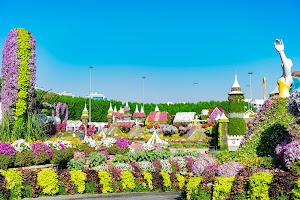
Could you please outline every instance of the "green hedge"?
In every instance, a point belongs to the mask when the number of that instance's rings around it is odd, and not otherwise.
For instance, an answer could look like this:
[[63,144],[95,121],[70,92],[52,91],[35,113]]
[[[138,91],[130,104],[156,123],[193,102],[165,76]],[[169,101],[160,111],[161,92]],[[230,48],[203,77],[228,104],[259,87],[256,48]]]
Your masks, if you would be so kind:
[[[69,119],[73,120],[77,120],[81,119],[82,111],[86,102],[88,109],[89,105],[89,98],[76,97],[72,98],[64,96],[59,95],[51,92],[45,93],[41,90],[37,90],[36,93],[37,98],[41,98],[43,102],[46,102],[52,104],[56,102],[60,102],[68,104],[69,114]],[[211,101],[209,102],[187,103],[181,103],[166,105],[168,104],[157,104],[161,111],[165,111],[169,113],[174,116],[178,112],[196,112],[198,115],[202,109],[213,109],[218,106],[222,107],[227,113],[229,110],[229,101]],[[116,105],[118,110],[122,106],[126,104],[119,101],[111,100],[92,100],[92,121],[103,121],[101,122],[107,121],[107,112],[109,108],[109,103],[111,102],[113,106]],[[151,103],[149,104],[144,104],[144,108],[146,115],[155,110],[156,104]],[[134,111],[137,103],[140,109],[141,105],[142,107],[142,103],[132,102],[128,102],[131,109],[131,115]],[[46,114],[51,116],[51,112],[49,109]]]
[[240,118],[231,118],[229,119],[228,128],[228,135],[244,135],[246,130],[246,125],[244,119]]

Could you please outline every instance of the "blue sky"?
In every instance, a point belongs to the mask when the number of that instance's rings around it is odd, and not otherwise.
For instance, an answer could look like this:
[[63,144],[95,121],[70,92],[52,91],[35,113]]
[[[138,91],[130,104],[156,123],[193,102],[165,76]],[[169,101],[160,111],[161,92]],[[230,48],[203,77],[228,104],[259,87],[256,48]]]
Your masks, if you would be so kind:
[[69,91],[77,95],[84,96],[89,93],[89,66],[93,66],[92,75],[92,91],[105,94],[108,99],[114,99],[122,101],[143,101],[143,90],[142,77],[145,76],[144,83],[144,101],[157,103],[170,101],[175,102],[191,101],[226,100],[233,82],[234,73],[236,69],[238,79],[246,98],[249,98],[249,77],[248,72],[253,72],[252,79],[253,98],[262,98],[261,80],[265,76],[267,80],[267,93],[271,92],[274,88],[277,80],[282,74],[279,55],[274,48],[274,42],[277,37],[284,40],[286,56],[294,62],[292,71],[300,70],[300,3],[296,0],[279,1],[275,0],[270,1],[240,0],[219,1],[215,0],[209,1],[143,0],[119,0],[100,1],[94,0],[53,0],[49,1],[19,0],[0,0],[0,44],[1,50],[9,31],[13,28],[22,27],[32,32],[37,41],[37,86],[56,92]]

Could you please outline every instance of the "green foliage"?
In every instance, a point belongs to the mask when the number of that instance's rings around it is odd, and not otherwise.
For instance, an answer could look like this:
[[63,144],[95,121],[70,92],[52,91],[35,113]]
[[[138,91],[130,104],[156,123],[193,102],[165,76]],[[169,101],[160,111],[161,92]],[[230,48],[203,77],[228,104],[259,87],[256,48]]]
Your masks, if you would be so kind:
[[222,150],[228,150],[228,143],[227,139],[228,141],[227,135],[228,137],[228,125],[227,123],[223,123],[219,122],[217,126],[218,126],[218,145],[221,151]]
[[87,177],[85,173],[80,170],[74,169],[76,170],[71,170],[70,173],[71,179],[74,183],[74,184],[77,189],[78,193],[82,194],[85,190],[85,181]]
[[202,179],[202,177],[198,177],[194,176],[195,177],[190,177],[190,178],[187,184],[186,185],[185,195],[183,196],[185,196],[187,200],[190,200],[193,193],[198,193],[200,183]]
[[188,151],[180,150],[176,150],[175,155],[178,156],[182,157],[187,156],[193,156],[197,157],[200,153],[199,151],[193,150]]
[[198,190],[198,192],[195,192],[191,194],[191,199],[196,200],[210,200],[212,199],[212,195],[205,190]]
[[246,124],[243,118],[231,118],[229,119],[228,128],[228,134],[231,135],[244,135],[246,131]]
[[15,158],[14,163],[15,167],[25,167],[30,166],[34,164],[33,156],[33,152],[31,151],[21,151],[23,152],[18,152],[15,154]]
[[245,106],[247,106],[247,103],[243,101],[229,101],[229,113],[244,113],[245,111]]
[[107,159],[106,159],[105,155],[99,152],[92,152],[91,154],[90,152],[89,159],[90,163],[90,167],[98,166],[104,163],[106,163]]
[[273,175],[266,172],[257,172],[259,173],[255,173],[253,176],[249,177],[249,187],[248,194],[250,198],[248,199],[254,199],[269,200],[268,189],[269,191],[269,186],[272,180]]
[[3,141],[7,142],[11,141],[11,133],[12,125],[10,121],[10,115],[6,113],[2,113],[4,114],[3,118],[1,122],[1,132],[0,137],[2,142]]
[[29,41],[30,37],[30,36],[29,32],[22,28],[17,28],[19,29],[16,29],[18,33],[18,41],[17,39],[18,47],[18,58],[20,62],[18,67],[19,71],[18,78],[18,98],[16,104],[15,116],[15,120],[17,120],[20,118],[26,119],[28,110],[28,103],[30,102],[29,95],[28,91],[30,87],[30,75],[31,71],[29,69],[29,63],[31,52],[31,48],[32,48]]
[[70,148],[68,148],[61,150],[56,150],[56,148],[53,152],[52,158],[50,162],[53,164],[60,166],[58,167],[64,169],[68,168],[67,167],[67,164],[71,159],[73,156],[74,149]]
[[90,146],[86,143],[82,143],[76,148],[81,152],[85,152],[83,153],[87,156],[89,156],[89,154],[95,151],[95,148],[94,148]]
[[4,154],[0,154],[0,169],[6,169],[11,166],[13,161],[11,157],[8,155]]
[[293,200],[294,199],[300,199],[300,180],[299,178],[295,186],[294,185],[294,189],[291,191],[292,195],[291,194]]
[[22,197],[29,198],[33,197],[32,196],[32,190],[30,185],[29,184],[25,184],[23,189],[22,192]]
[[93,181],[89,181],[85,183],[86,193],[91,194],[96,194],[96,189],[95,182]]
[[10,199],[15,200],[21,200],[22,192],[23,187],[24,189],[22,177],[20,172],[12,170],[8,170],[6,171],[2,171],[1,173],[5,178],[6,182],[6,186],[4,186],[8,189],[10,189],[10,193],[11,193]]
[[39,184],[42,188],[42,190],[43,194],[48,195],[54,195],[58,193],[59,191],[58,176],[52,169],[46,168],[44,169],[43,169],[37,174],[37,178],[38,186]]
[[270,157],[268,156],[274,157],[274,151],[277,145],[281,143],[288,135],[288,128],[290,124],[294,121],[294,117],[286,110],[286,106],[287,98],[276,98],[272,100],[275,102],[271,104],[267,108],[260,112],[257,117],[256,123],[252,125],[252,128],[246,132],[246,136],[251,135],[251,139],[247,140],[243,146],[237,150],[238,152],[245,155],[246,157],[250,157],[254,155],[263,156]]
[[75,158],[77,159],[73,159],[68,162],[67,165],[68,170],[81,170],[85,167],[84,166],[85,161],[81,158]]
[[161,151],[155,150],[151,151],[145,151],[134,153],[136,152],[129,152],[123,155],[116,156],[113,162],[117,162],[126,163],[142,161],[152,161],[158,158],[159,159],[166,159],[170,158],[172,154],[170,151],[164,150]]
[[218,161],[220,163],[229,162],[234,161],[234,160],[237,156],[236,152],[225,150],[222,150],[215,152],[215,156],[214,156]]
[[102,193],[106,194],[105,193],[113,192],[112,185],[112,180],[110,174],[107,172],[100,170],[99,172],[98,170],[98,174],[100,179],[100,185],[101,183],[103,187],[102,188]]
[[109,148],[108,146],[107,152],[111,155],[115,155],[120,154],[122,155],[127,153],[128,151],[129,153],[129,148],[121,148],[115,144],[111,145]]
[[[211,101],[209,102],[188,103],[182,104],[184,103],[170,104],[171,105],[165,104],[157,104],[161,111],[165,111],[174,116],[177,112],[194,112],[199,113],[203,109],[212,109],[218,106],[222,107],[227,113],[229,110],[229,101]],[[53,93],[49,92],[42,96],[42,101],[46,102],[50,104],[54,104],[56,102],[60,102],[68,104],[69,109],[69,120],[77,120],[81,118],[82,111],[84,107],[85,102],[87,102],[87,108],[89,102],[86,98],[78,97],[71,98],[69,97],[63,96]],[[104,122],[107,121],[107,111],[109,107],[110,102],[118,108],[125,105],[121,103],[123,102],[112,100],[109,101],[105,100],[92,100],[92,114],[92,121],[100,121]],[[144,104],[144,109],[146,114],[147,115],[155,109],[156,104],[149,103],[151,104]],[[131,109],[130,113],[133,114],[135,106],[141,107],[143,104],[135,102],[128,102]],[[38,97],[41,97],[41,92],[37,93]],[[48,111],[49,115],[52,112]]]
[[131,173],[127,171],[122,171],[120,175],[121,181],[122,190],[125,191],[132,191],[134,190],[136,186],[135,179],[132,174],[133,173]]
[[228,177],[224,177],[220,176],[215,179],[213,190],[213,200],[224,200],[228,199],[230,194],[231,188],[233,184],[235,176]]

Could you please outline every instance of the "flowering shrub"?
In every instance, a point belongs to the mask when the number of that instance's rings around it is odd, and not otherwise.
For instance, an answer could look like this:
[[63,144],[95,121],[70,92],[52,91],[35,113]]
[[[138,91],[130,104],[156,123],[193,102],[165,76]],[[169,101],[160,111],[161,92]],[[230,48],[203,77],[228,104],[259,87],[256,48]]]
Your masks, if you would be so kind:
[[114,163],[113,165],[123,171],[133,172],[134,169],[133,168],[130,164],[126,163]]
[[297,161],[295,160],[300,160],[300,143],[298,141],[294,141],[284,146],[283,153],[283,159],[285,166],[289,169],[290,169],[292,162]]
[[198,156],[192,166],[192,170],[193,174],[197,175],[201,175],[199,174],[203,173],[205,167],[211,165],[215,164],[216,163],[215,159],[211,157],[207,154],[202,154]]
[[117,138],[116,141],[116,145],[123,149],[124,148],[128,148],[129,146],[129,140],[126,138]]
[[46,168],[40,171],[37,176],[37,180],[38,184],[42,187],[42,192],[46,195],[54,195],[58,193],[59,192],[58,177],[58,176],[52,169]]
[[286,107],[287,109],[294,117],[299,118],[300,116],[300,99],[299,101],[300,97],[300,89],[297,89],[297,90],[291,93],[286,104]]
[[151,162],[149,161],[141,161],[136,163],[139,165],[137,166],[141,167],[144,172],[154,172],[155,170],[155,169]]
[[31,148],[30,144],[28,143],[23,139],[21,139],[14,141],[12,144],[12,145],[15,151],[21,152],[25,150],[30,150]]
[[178,130],[175,126],[171,125],[168,126],[164,128],[163,127],[163,131],[164,135],[166,135],[170,136],[176,133]]
[[217,173],[219,176],[223,176],[227,177],[234,176],[238,173],[238,171],[242,169],[244,166],[237,162],[226,162],[228,163],[224,163],[218,167],[217,172]]
[[5,142],[0,142],[0,154],[5,154],[11,156],[12,158],[15,154],[16,153],[14,147],[9,144]]
[[74,183],[76,187],[77,186],[78,193],[82,194],[84,192],[85,188],[85,186],[86,174],[80,170],[71,170],[70,173],[71,179]]
[[129,146],[131,152],[137,152],[135,153],[140,152],[144,151],[144,147],[141,143],[137,142],[135,142],[131,144],[130,147]]
[[105,147],[109,147],[116,143],[116,139],[115,138],[111,138],[107,137],[108,138],[103,138],[101,141],[101,145],[103,145]]
[[61,150],[67,148],[72,148],[72,145],[70,141],[64,140],[58,140],[56,141],[46,141],[45,143],[50,147],[57,150]]
[[60,121],[67,121],[68,119],[68,107],[66,103],[59,102],[55,102],[57,103],[54,103],[54,109],[52,111],[52,116],[55,116],[59,118],[60,119],[62,120]]
[[31,144],[31,148],[34,154],[34,155],[38,156],[42,153],[44,152],[48,154],[51,159],[53,151],[51,149],[47,144],[40,142],[36,142]]
[[170,160],[160,160],[161,167],[162,171],[169,173],[169,174],[173,172],[172,167],[169,161]]

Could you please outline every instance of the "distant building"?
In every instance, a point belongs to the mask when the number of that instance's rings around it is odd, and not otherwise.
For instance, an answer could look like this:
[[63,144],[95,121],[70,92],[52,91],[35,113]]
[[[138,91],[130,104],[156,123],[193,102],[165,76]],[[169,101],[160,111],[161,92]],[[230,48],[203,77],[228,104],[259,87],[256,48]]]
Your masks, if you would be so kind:
[[246,99],[243,101],[247,102],[251,105],[251,109],[253,106],[256,110],[257,111],[261,108],[265,101],[262,99],[252,99],[252,102],[250,99]]
[[73,94],[73,93],[65,91],[62,92],[57,94],[64,96],[71,97],[72,98],[76,96]]
[[90,98],[91,95],[91,99],[96,100],[107,100],[107,98],[102,94],[95,92],[93,94],[93,92],[89,95],[85,97]]

